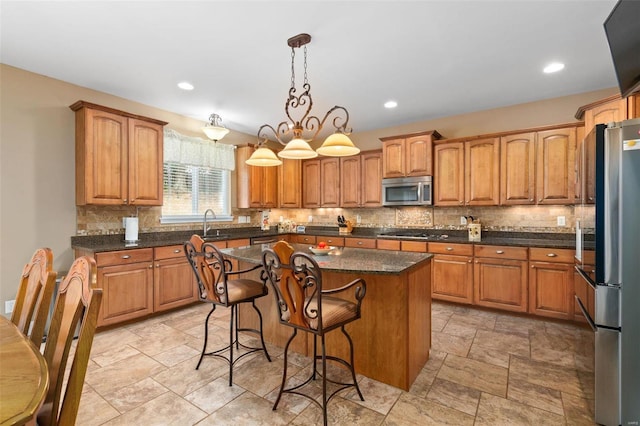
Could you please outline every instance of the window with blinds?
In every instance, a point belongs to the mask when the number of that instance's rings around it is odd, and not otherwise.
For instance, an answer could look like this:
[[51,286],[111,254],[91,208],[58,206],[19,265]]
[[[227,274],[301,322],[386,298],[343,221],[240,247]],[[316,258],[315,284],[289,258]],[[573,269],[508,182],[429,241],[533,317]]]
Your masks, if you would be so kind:
[[175,223],[198,222],[203,220],[204,212],[208,209],[213,209],[217,221],[231,221],[231,174],[235,167],[235,146],[212,142],[201,138],[184,135],[172,129],[164,129],[164,165],[163,170],[164,188],[161,223]]

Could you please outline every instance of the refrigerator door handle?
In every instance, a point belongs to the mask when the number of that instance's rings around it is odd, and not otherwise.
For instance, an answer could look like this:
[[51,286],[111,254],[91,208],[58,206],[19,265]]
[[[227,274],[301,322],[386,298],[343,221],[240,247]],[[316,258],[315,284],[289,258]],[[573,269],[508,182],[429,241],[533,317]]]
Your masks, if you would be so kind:
[[579,297],[576,295],[574,295],[575,299],[577,302],[580,309],[581,310],[583,315],[587,321],[589,325],[594,332],[597,332],[597,328],[594,322],[588,313]]

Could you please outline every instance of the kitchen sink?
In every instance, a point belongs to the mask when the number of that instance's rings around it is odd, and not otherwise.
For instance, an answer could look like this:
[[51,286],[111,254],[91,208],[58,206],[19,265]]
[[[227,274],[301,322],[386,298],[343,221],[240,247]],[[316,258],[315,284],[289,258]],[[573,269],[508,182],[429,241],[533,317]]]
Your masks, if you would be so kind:
[[205,238],[203,235],[203,240],[206,241],[216,241],[230,238],[231,235],[229,234],[220,234],[216,235],[207,235]]

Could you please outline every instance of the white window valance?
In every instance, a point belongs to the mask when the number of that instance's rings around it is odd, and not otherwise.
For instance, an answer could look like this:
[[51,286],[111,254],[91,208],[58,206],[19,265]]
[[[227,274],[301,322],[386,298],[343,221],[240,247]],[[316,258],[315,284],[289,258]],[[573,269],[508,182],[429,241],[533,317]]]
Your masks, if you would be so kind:
[[235,168],[235,146],[213,142],[205,139],[183,135],[171,129],[164,129],[164,162],[173,162],[233,171]]

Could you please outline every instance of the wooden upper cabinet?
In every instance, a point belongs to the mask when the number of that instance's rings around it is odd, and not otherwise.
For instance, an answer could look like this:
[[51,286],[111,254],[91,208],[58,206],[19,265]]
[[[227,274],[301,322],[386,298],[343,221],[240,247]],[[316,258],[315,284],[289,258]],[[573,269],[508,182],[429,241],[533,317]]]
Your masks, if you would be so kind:
[[302,161],[293,159],[282,159],[283,163],[280,170],[279,191],[280,196],[279,199],[279,206],[282,208],[300,208],[302,204],[301,199],[302,201],[302,177],[301,173],[302,167]]
[[353,156],[340,158],[340,207],[359,207],[361,203],[361,187],[363,183],[361,179],[362,178],[361,169],[361,157],[359,156]]
[[249,207],[260,208],[273,208],[278,206],[278,167],[249,166],[250,186],[249,194],[250,198],[250,202]]
[[70,106],[76,115],[76,205],[162,205],[163,197],[163,126],[168,123],[80,101]]
[[320,159],[314,159],[310,160],[306,160],[302,161],[303,199],[303,208],[313,208],[321,206],[321,198],[320,194],[321,190],[321,177]]
[[537,171],[536,186],[537,204],[571,204],[575,202],[574,196],[575,162],[576,131],[575,127],[543,131],[537,133],[537,146],[536,165]]
[[499,194],[500,164],[500,138],[489,138],[487,139],[473,140],[465,144],[465,190],[466,198],[465,203],[468,205],[498,205],[500,198]]
[[464,155],[465,151],[463,142],[437,144],[434,148],[434,205],[439,206],[455,206],[464,205],[465,200],[464,193],[465,188],[464,179],[465,174],[464,169]]
[[433,141],[441,137],[437,131],[429,131],[416,134],[382,138],[383,151],[382,155],[383,161],[383,169],[382,178],[388,178],[414,176],[429,176],[433,174],[432,158],[433,154]]
[[500,205],[512,205],[535,204],[535,158],[536,136],[535,132],[510,135],[500,137]]
[[382,177],[382,151],[361,152],[361,166],[360,205],[363,207],[377,207],[382,206],[382,191],[381,187]]
[[357,156],[343,157],[340,160],[340,206],[345,208],[350,207],[378,207],[382,205],[382,193],[381,189],[382,171],[382,151],[368,151]]
[[331,157],[329,158],[324,158],[320,160],[321,174],[321,207],[340,207],[340,159],[337,157]]
[[585,127],[589,132],[594,128],[596,124],[603,124],[621,121],[627,119],[627,99],[615,99],[593,107],[594,108],[587,109],[584,114]]

